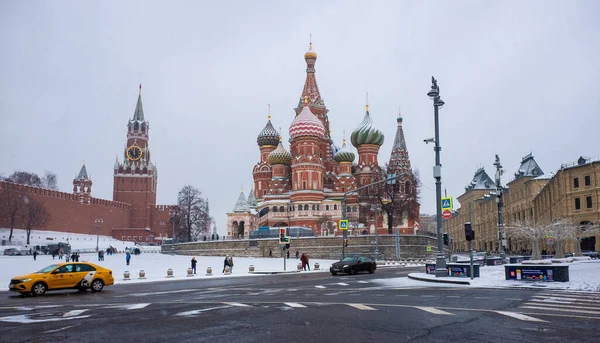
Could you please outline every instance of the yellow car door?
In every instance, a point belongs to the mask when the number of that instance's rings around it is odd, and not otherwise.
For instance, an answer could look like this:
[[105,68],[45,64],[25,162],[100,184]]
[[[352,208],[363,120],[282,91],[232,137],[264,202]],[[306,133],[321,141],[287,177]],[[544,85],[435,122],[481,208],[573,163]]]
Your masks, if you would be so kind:
[[71,282],[69,280],[72,276],[70,275],[74,265],[68,264],[61,266],[53,271],[49,279],[48,286],[49,289],[56,289],[70,287],[67,285]]
[[89,286],[89,281],[86,280],[88,274],[90,270],[90,267],[86,264],[74,264],[74,266],[73,270],[70,274],[72,275],[69,279],[70,286],[68,287],[74,287],[81,284],[86,287]]

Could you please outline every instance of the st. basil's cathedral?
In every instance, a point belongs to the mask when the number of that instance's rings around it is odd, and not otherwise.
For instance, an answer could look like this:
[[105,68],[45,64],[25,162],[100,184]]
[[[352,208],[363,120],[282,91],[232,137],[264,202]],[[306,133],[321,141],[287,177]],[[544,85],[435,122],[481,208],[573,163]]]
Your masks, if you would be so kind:
[[[253,168],[254,187],[247,198],[242,190],[232,211],[228,213],[227,236],[233,238],[243,238],[259,228],[288,227],[299,227],[309,229],[318,236],[332,235],[337,233],[337,224],[342,217],[342,199],[344,199],[350,234],[388,233],[386,216],[371,210],[370,205],[363,203],[357,194],[348,192],[369,184],[381,173],[377,154],[384,141],[384,133],[375,126],[367,103],[364,119],[352,133],[350,139],[358,154],[358,163],[355,154],[345,141],[339,149],[330,137],[330,122],[327,109],[318,88],[315,75],[315,63],[318,55],[313,51],[312,42],[304,56],[307,66],[305,83],[298,105],[295,109],[295,117],[289,128],[289,152],[284,145],[281,136],[273,126],[270,115],[264,129],[258,134],[257,141],[260,153],[260,160]],[[402,125],[403,120],[400,115],[397,119],[397,131],[388,166],[388,174],[400,175],[397,182],[408,187],[412,173]],[[415,234],[419,227],[418,221],[405,219],[401,223],[393,222],[401,234]],[[414,217],[419,218],[418,212]]]

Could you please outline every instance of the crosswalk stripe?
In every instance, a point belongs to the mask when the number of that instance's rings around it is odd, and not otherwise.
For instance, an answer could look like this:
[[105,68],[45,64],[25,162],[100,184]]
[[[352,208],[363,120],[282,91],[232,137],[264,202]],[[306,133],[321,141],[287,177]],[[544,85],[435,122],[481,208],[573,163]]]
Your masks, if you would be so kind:
[[370,282],[366,281],[358,281],[358,283],[368,284]]
[[348,286],[349,284],[341,282],[339,283],[337,283],[337,285],[344,286]]
[[444,315],[455,315],[452,313],[448,312],[432,307],[427,307],[415,306],[415,308],[431,313],[435,314]]
[[548,322],[544,320],[518,313],[513,312],[499,311],[493,311],[499,314],[514,318],[525,321],[542,322]]
[[555,297],[545,296],[534,296],[531,298],[537,299],[546,300],[550,301],[551,300],[569,302],[581,302],[596,303],[600,304],[600,299],[595,300],[593,299],[582,298],[564,297],[559,297],[553,296]]
[[296,308],[305,308],[307,307],[303,305],[298,303],[291,303],[287,302],[289,303],[284,303],[285,305]]
[[547,303],[531,302],[527,302],[523,305],[544,306],[548,307],[548,309],[559,308],[572,308],[589,310],[594,311],[598,311],[600,314],[600,307],[596,306],[591,306],[587,304],[563,304]]
[[243,304],[244,303],[230,302],[223,302],[223,304],[224,304],[237,307],[252,307],[251,305]]
[[550,297],[571,298],[584,299],[600,301],[600,294],[594,293],[590,294],[580,293],[565,293],[560,292],[556,293],[540,293],[535,297]]
[[189,316],[198,314],[204,312],[218,309],[222,309],[232,307],[230,306],[220,306],[216,307],[208,308],[204,309],[194,310],[182,312],[175,314],[178,316]]
[[315,287],[317,288],[324,289],[327,287],[320,285],[316,285]]
[[141,304],[136,304],[128,307],[127,310],[141,309],[146,307],[150,305],[150,303],[139,303]]
[[374,311],[378,309],[376,309],[366,305],[360,304],[347,304],[350,306],[360,310],[370,310]]
[[526,305],[528,306],[520,306],[520,308],[527,309],[532,309],[543,310],[547,312],[550,311],[568,312],[583,313],[591,314],[600,315],[600,312],[583,310],[576,309],[560,308],[553,308],[551,309],[547,307],[543,306],[532,306]]
[[68,317],[77,316],[89,310],[87,309],[83,309],[81,310],[72,310],[63,314],[63,317]]

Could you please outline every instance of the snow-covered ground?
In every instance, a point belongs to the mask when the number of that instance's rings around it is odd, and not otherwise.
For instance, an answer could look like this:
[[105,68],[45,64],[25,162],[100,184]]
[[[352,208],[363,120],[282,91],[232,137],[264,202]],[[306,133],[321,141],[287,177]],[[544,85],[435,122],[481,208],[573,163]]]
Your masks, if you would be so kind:
[[480,268],[480,277],[475,279],[456,277],[446,277],[438,278],[434,275],[422,273],[417,273],[411,274],[421,278],[436,279],[459,280],[469,281],[471,285],[465,285],[445,283],[438,283],[414,280],[409,278],[379,279],[374,281],[385,286],[404,288],[421,287],[450,287],[455,288],[460,287],[499,288],[533,288],[578,291],[585,291],[600,292],[600,260],[594,260],[584,259],[569,263],[569,282],[520,281],[512,280],[505,280],[505,271],[504,266],[485,266]]

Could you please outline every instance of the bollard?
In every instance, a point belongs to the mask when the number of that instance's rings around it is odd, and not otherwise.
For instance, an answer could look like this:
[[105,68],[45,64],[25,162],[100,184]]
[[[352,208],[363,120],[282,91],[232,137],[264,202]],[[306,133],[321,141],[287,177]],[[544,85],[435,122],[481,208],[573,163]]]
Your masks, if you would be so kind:
[[167,271],[167,278],[172,278],[173,276],[173,271],[170,267]]
[[224,273],[226,275],[230,275],[231,273],[230,268],[231,267],[227,266],[226,265]]
[[188,268],[187,271],[187,277],[189,277],[194,276],[193,271],[193,269],[192,268]]
[[130,275],[129,271],[125,271],[124,274],[124,280],[130,280]]
[[297,265],[297,269],[298,271],[302,271],[303,270],[302,265],[303,264],[299,263]]
[[255,267],[252,265],[250,265],[249,268],[249,273],[251,273],[255,271]]
[[320,270],[320,265],[317,261],[314,265],[314,270]]
[[139,275],[139,279],[143,279],[147,278],[145,276],[145,272],[144,270],[140,270]]
[[212,269],[209,265],[209,267],[207,267],[207,272],[206,276],[212,276]]

